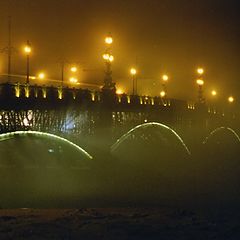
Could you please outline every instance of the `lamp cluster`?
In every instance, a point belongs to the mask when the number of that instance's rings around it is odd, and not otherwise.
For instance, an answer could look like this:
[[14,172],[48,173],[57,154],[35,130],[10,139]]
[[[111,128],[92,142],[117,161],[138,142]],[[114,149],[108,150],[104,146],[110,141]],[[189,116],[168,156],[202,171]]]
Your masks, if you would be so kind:
[[[114,55],[113,57],[112,51],[113,37],[109,33],[104,40],[106,48],[102,56],[105,64],[105,76],[103,89],[114,90],[118,94],[122,94],[124,90],[116,90],[115,85],[112,80],[112,64],[114,60]],[[29,80],[33,79],[37,79],[42,80],[46,79],[46,76],[44,72],[39,72],[39,74],[35,77],[30,76],[30,57],[32,53],[32,46],[28,40],[26,44],[23,48],[23,50],[26,56],[26,85],[29,85]],[[205,70],[201,67],[196,69],[197,76],[196,77],[196,83],[198,87],[198,103],[204,103],[205,101],[204,95],[204,91],[203,87],[205,83],[204,76]],[[138,71],[136,67],[131,67],[129,72],[131,77],[132,83],[132,95],[137,95],[138,79],[137,80]],[[167,89],[167,84],[169,80],[169,76],[166,74],[161,75],[161,82],[162,88],[160,91],[160,95],[162,98],[166,98],[168,94]],[[78,68],[74,65],[69,68],[71,75],[69,78],[69,82],[73,84],[79,84],[77,76]],[[228,96],[228,103],[233,103],[235,100],[233,96]],[[211,93],[212,97],[216,97],[218,94],[216,90],[212,90]],[[64,79],[63,77],[64,67],[62,69],[62,84]]]

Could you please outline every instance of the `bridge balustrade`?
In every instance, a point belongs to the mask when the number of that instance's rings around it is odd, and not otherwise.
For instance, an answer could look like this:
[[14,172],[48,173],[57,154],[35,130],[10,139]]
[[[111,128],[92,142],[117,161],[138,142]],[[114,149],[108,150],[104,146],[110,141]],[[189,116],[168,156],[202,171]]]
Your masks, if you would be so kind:
[[216,126],[226,125],[227,126],[237,125],[239,117],[236,111],[233,115],[232,109],[223,111],[222,107],[211,105],[201,104],[176,99],[162,98],[158,96],[153,97],[122,94],[115,94],[115,92],[101,91],[91,91],[87,89],[80,89],[76,88],[30,85],[15,83],[4,83],[0,85],[0,132],[4,132],[14,130],[30,129],[47,131],[52,130],[72,129],[75,131],[81,131],[86,125],[86,132],[93,131],[91,129],[106,127],[133,126],[141,123],[154,121],[164,123],[176,129],[192,128],[194,127],[205,129],[207,128],[212,129]]

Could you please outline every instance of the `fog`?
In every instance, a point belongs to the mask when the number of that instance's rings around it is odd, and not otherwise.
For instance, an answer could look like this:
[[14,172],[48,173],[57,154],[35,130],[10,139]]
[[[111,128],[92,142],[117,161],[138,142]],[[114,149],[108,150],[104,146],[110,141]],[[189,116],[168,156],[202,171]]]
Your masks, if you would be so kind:
[[[222,127],[206,135],[204,139],[197,141],[197,136],[193,135],[191,139],[183,140],[173,129],[158,123],[147,123],[129,130],[117,140],[106,140],[107,136],[103,137],[101,141],[92,135],[89,145],[89,139],[80,139],[74,143],[56,135],[33,132],[18,132],[0,135],[0,174],[1,178],[0,187],[1,194],[0,207],[5,208],[31,207],[44,208],[105,207],[160,206],[181,206],[195,208],[202,208],[238,206],[239,198],[239,149],[240,142],[237,134],[232,128]],[[185,142],[192,143],[186,145]],[[187,136],[191,136],[190,132]]]

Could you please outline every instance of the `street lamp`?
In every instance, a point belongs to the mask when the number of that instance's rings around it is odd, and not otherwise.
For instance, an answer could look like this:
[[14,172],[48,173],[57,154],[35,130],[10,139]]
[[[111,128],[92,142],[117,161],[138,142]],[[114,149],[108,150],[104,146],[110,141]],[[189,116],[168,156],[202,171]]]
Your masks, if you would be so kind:
[[135,95],[135,86],[136,78],[137,70],[135,68],[131,68],[130,71],[130,73],[132,77],[132,85],[133,83],[132,87],[133,85],[132,91],[132,95]]
[[231,103],[233,103],[235,99],[233,98],[235,97],[229,96],[228,98],[228,102]]
[[27,43],[24,48],[24,51],[26,55],[27,59],[27,64],[26,79],[26,84],[29,84],[29,71],[30,67],[29,69],[30,65],[29,67],[30,63],[30,54],[32,50],[30,44],[30,43],[28,40]]
[[169,78],[168,77],[167,75],[163,75],[162,78],[163,81],[166,82],[167,82]]
[[111,45],[113,43],[113,39],[111,35],[110,35],[106,37],[105,38],[105,42],[106,44]]
[[162,85],[163,91],[161,92],[164,92],[164,98],[166,95],[166,91],[167,93],[166,87],[166,83],[167,83],[169,79],[168,75],[164,74],[162,77]]
[[45,78],[45,74],[42,72],[38,74],[38,78],[42,80]]
[[198,67],[197,72],[199,75],[203,75],[204,71],[204,69],[203,68],[199,68]]
[[198,101],[199,103],[203,103],[204,102],[203,91],[204,79],[203,81],[202,77],[204,73],[204,69],[202,68],[198,68],[197,70],[198,76],[198,80],[197,78],[196,82],[198,86]]
[[76,84],[78,81],[78,79],[74,77],[71,77],[69,80],[70,82]]
[[218,93],[214,90],[212,90],[211,93],[212,96],[216,96],[217,94]]
[[111,35],[109,34],[105,39],[106,48],[104,53],[102,56],[105,63],[106,69],[105,68],[105,73],[104,84],[103,89],[112,91],[116,91],[115,84],[112,80],[112,63],[114,60],[114,56],[112,55],[112,51],[111,46],[113,42],[113,39]]
[[202,86],[204,85],[204,81],[201,79],[197,79],[196,82],[198,86],[198,99],[199,103],[202,103],[204,101],[203,96],[203,91]]
[[72,66],[70,70],[72,71],[70,72],[76,73],[77,71],[77,67],[76,66]]
[[163,99],[166,95],[166,92],[162,90],[160,93],[160,95]]

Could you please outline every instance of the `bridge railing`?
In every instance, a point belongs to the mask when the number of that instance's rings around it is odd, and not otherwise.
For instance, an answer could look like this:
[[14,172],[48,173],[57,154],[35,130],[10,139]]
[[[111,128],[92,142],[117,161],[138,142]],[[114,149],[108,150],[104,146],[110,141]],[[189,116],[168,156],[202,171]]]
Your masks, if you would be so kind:
[[176,113],[185,112],[193,112],[196,110],[205,112],[211,115],[219,115],[223,116],[229,114],[229,112],[236,112],[231,109],[227,109],[222,106],[215,105],[197,104],[196,102],[165,98],[148,96],[143,96],[109,93],[104,93],[104,91],[94,91],[87,89],[65,87],[59,86],[31,85],[21,84],[17,82],[15,83],[4,83],[0,84],[0,110],[11,109],[43,109],[68,108],[68,107],[89,109],[94,108],[101,109],[98,107],[107,108],[114,111],[144,111],[164,109],[168,109]]

